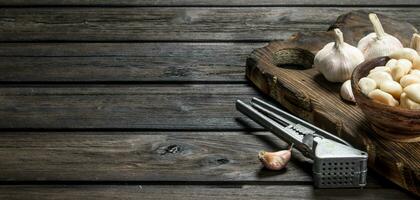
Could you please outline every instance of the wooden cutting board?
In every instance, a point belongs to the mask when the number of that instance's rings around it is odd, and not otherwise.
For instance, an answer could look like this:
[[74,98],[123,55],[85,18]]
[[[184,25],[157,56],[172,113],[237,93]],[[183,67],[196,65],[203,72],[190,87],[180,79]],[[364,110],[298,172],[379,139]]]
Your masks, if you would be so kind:
[[[358,41],[364,36],[373,31],[366,11],[355,11],[338,17],[337,21],[325,32],[318,32],[298,33],[285,41],[273,41],[265,47],[255,50],[247,60],[246,75],[261,91],[271,96],[291,112],[300,117],[345,139],[357,147],[368,152],[370,170],[373,170],[400,186],[415,194],[420,196],[420,142],[395,142],[377,135],[371,128],[369,123],[360,109],[357,105],[343,102],[339,95],[340,84],[334,84],[326,81],[321,74],[311,67],[313,62],[314,54],[326,44],[333,41],[332,29],[338,27],[343,32],[345,41],[350,44],[356,46]],[[378,14],[386,32],[399,38],[405,46],[409,45],[412,34],[418,31],[410,24],[394,20]]]

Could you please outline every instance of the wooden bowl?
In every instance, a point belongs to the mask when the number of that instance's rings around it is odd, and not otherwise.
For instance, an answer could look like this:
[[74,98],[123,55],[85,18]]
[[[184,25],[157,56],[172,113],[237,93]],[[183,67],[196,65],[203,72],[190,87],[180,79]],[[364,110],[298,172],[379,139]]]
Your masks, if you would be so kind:
[[390,58],[388,57],[379,57],[362,63],[357,66],[353,72],[351,80],[352,89],[357,103],[371,124],[373,128],[378,134],[390,136],[395,138],[399,138],[398,135],[403,136],[408,136],[420,138],[420,110],[411,110],[399,107],[394,107],[372,101],[371,99],[362,93],[358,84],[359,80],[369,74],[369,71],[377,66],[384,66]]

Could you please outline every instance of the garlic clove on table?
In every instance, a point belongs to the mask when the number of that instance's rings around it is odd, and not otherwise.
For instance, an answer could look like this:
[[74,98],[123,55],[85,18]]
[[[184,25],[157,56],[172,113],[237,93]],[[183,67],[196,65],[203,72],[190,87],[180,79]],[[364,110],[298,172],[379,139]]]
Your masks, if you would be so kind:
[[292,151],[293,143],[288,150],[283,150],[275,152],[269,152],[263,151],[259,152],[258,158],[267,169],[274,170],[280,170],[286,167],[291,158],[291,149]]
[[345,100],[352,102],[356,102],[355,98],[353,94],[351,84],[351,80],[348,80],[344,82],[341,87],[340,92],[340,96]]
[[383,56],[387,56],[397,49],[403,48],[402,43],[398,39],[393,36],[386,33],[385,32],[376,14],[369,14],[369,18],[374,28],[375,32],[369,34],[361,39],[358,43],[358,47],[363,53],[366,60],[369,60],[374,58]]
[[338,29],[334,29],[335,38],[335,42],[329,43],[322,48],[316,55],[314,59],[314,67],[319,70],[326,79],[331,82],[343,82],[350,79],[352,73],[355,67],[359,64],[364,61],[364,56],[360,50],[344,42],[343,33]]

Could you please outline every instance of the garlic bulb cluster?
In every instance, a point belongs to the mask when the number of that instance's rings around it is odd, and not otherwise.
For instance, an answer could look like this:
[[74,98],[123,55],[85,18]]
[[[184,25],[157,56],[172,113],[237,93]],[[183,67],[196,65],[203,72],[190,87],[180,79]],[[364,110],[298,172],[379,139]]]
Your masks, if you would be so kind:
[[316,55],[314,61],[314,67],[318,69],[328,81],[333,82],[343,82],[350,79],[352,73],[355,67],[359,64],[364,61],[364,56],[360,50],[344,42],[343,33],[338,29],[334,29],[335,37],[335,42],[329,43],[322,48]]
[[410,48],[416,50],[420,55],[420,35],[416,33],[414,33],[411,40],[410,47]]
[[355,99],[355,98],[353,94],[351,84],[351,80],[348,80],[344,82],[341,87],[340,92],[340,96],[345,100],[352,102],[356,102]]
[[275,152],[267,152],[263,151],[259,152],[258,158],[267,169],[274,170],[280,170],[286,167],[288,163],[291,158],[291,152],[293,145],[293,143],[288,150],[283,150]]
[[358,47],[363,53],[366,60],[374,58],[383,56],[387,56],[397,49],[403,48],[402,43],[396,38],[386,33],[385,32],[376,14],[369,14],[369,18],[374,28],[374,32],[369,34],[361,39],[358,43]]
[[416,51],[408,48],[402,48],[390,54],[391,59],[387,62],[385,66],[378,66],[371,70],[368,76],[360,79],[358,83],[362,93],[369,97],[374,101],[380,103],[390,106],[398,106],[409,109],[420,109],[420,65],[415,65],[414,62],[416,59],[420,59],[420,55],[418,55]]

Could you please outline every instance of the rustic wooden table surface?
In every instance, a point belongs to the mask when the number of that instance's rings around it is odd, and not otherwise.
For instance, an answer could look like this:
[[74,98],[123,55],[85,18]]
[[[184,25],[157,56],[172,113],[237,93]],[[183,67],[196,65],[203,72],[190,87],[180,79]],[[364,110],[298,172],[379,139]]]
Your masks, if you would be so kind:
[[286,144],[235,111],[234,104],[235,99],[247,100],[254,96],[262,96],[244,77],[245,58],[253,49],[264,46],[272,39],[287,39],[293,32],[324,30],[341,14],[353,10],[362,9],[380,13],[409,22],[420,28],[420,0],[400,1],[374,0],[367,3],[363,0],[346,0],[338,2],[330,0],[282,0],[160,0],[69,0],[63,1],[41,0],[0,0],[0,131],[0,199],[248,199],[412,199],[416,198],[371,172],[365,189],[316,189],[312,187],[311,169],[308,161],[297,156],[283,172],[272,172],[262,169],[256,157],[258,150],[273,150],[285,148]]

